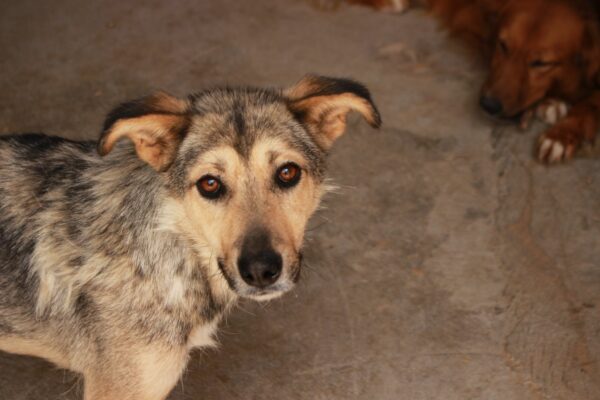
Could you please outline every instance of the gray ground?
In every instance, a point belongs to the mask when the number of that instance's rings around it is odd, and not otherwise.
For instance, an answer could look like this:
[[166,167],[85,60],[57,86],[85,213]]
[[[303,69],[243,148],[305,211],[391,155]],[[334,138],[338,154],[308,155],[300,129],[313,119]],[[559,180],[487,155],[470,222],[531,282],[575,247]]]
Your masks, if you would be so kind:
[[[0,131],[42,131],[74,138],[94,138],[106,111],[115,103],[162,88],[181,95],[214,84],[288,85],[307,72],[355,77],[369,85],[383,114],[384,126],[378,133],[356,119],[334,150],[330,174],[342,189],[327,199],[327,207],[314,218],[308,250],[308,267],[298,290],[266,306],[246,302],[230,316],[220,333],[221,348],[194,355],[188,373],[169,399],[515,399],[600,399],[600,209],[600,162],[592,155],[550,170],[531,161],[532,143],[541,125],[525,133],[508,126],[497,126],[477,114],[475,98],[483,73],[457,45],[436,30],[435,23],[417,10],[402,16],[379,14],[363,8],[343,7],[332,13],[316,9],[306,1],[139,1],[93,3],[64,0],[5,2],[0,6]],[[75,376],[38,360],[4,354],[0,356],[0,399],[76,399],[81,392]]]

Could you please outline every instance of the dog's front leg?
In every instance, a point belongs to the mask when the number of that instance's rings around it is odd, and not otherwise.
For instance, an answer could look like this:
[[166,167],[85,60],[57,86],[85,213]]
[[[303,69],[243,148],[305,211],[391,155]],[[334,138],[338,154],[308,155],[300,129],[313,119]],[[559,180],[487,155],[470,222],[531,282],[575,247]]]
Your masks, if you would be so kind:
[[594,91],[590,96],[575,104],[564,118],[560,120],[546,132],[540,136],[538,143],[537,152],[538,159],[543,162],[552,163],[556,163],[571,159],[579,147],[586,141],[593,142],[595,138],[599,124],[600,112],[600,91]]
[[187,348],[156,348],[152,346],[137,347],[133,346],[129,349],[102,356],[101,361],[86,369],[84,373],[84,400],[164,400],[168,395],[180,377],[182,372],[186,365],[188,357]]

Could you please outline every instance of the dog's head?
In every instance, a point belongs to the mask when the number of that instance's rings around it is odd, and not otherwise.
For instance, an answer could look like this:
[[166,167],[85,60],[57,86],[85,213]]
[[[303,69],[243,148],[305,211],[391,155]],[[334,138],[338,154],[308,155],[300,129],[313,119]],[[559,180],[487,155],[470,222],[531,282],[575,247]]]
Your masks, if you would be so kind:
[[361,84],[348,80],[309,76],[287,90],[241,89],[218,89],[201,92],[183,100],[161,93],[120,106],[109,115],[99,142],[99,153],[108,154],[119,139],[126,137],[133,141],[138,156],[156,170],[169,192],[168,210],[169,224],[186,236],[198,252],[231,289],[241,296],[262,300],[274,297],[290,289],[298,279],[301,266],[301,250],[307,221],[318,205],[325,188],[324,183],[325,158],[331,145],[345,130],[347,113],[357,111],[374,127],[380,126],[380,117],[368,91]]
[[480,104],[485,111],[494,116],[509,118],[516,117],[549,95],[562,97],[568,100],[578,95],[582,88],[593,83],[598,71],[600,62],[598,25],[592,9],[586,1],[570,0],[508,0],[497,7],[495,20],[497,25],[492,36],[493,46],[489,76],[482,89]]

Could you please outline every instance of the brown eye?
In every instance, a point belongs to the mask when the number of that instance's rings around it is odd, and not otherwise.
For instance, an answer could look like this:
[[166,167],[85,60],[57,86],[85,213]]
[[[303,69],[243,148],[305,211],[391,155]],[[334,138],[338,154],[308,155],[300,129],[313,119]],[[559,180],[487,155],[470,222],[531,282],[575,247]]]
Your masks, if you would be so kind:
[[299,182],[301,175],[301,169],[296,163],[289,163],[285,164],[278,169],[275,175],[275,180],[278,185],[282,188],[289,188],[295,186]]
[[215,199],[220,197],[225,193],[224,187],[219,179],[215,177],[210,175],[206,175],[199,179],[196,185],[200,194],[204,197],[208,199]]

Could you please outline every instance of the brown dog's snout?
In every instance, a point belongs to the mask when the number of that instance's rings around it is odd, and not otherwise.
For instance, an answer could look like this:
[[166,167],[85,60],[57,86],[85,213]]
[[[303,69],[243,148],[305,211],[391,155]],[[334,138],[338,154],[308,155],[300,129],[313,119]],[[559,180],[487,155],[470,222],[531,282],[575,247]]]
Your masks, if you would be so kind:
[[496,116],[502,114],[503,110],[503,105],[501,101],[495,97],[488,94],[485,94],[480,97],[479,103],[482,109],[486,111],[489,115]]
[[237,262],[240,275],[247,284],[262,289],[276,282],[281,274],[283,264],[281,255],[273,249],[267,232],[261,230],[253,232],[247,235],[243,243],[241,252]]

